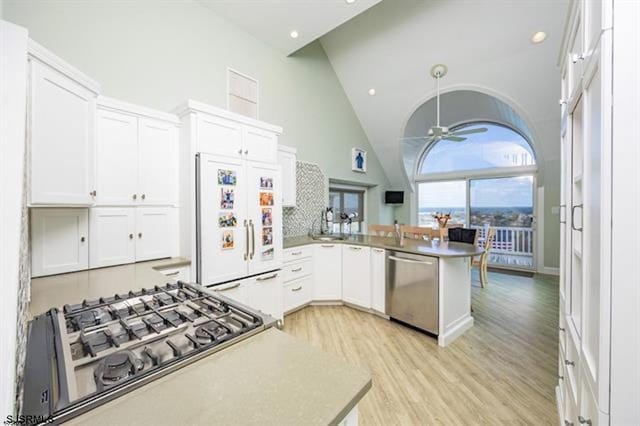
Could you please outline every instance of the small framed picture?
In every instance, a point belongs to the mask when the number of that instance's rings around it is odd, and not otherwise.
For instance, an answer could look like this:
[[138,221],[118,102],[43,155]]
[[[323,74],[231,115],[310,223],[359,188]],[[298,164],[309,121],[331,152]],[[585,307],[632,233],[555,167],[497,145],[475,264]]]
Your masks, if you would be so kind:
[[223,185],[236,185],[236,172],[232,170],[228,170],[218,169],[218,184]]
[[272,209],[270,208],[262,208],[262,225],[266,227],[269,227],[273,225],[272,214]]
[[268,248],[270,249],[263,250],[261,254],[262,260],[266,261],[268,260],[272,260],[274,257],[274,248]]
[[273,206],[274,202],[274,197],[273,193],[267,192],[260,192],[260,205],[263,206]]
[[222,212],[224,213],[219,213],[219,228],[233,227],[237,226],[237,219],[234,212]]
[[366,173],[367,161],[366,157],[367,155],[366,151],[362,150],[358,148],[352,148],[352,171],[363,173]]
[[222,249],[225,250],[233,249],[234,247],[234,232],[231,230],[226,230],[222,232]]
[[273,189],[273,178],[269,177],[260,177],[260,188],[263,189]]
[[273,232],[272,227],[263,227],[262,230],[262,245],[264,246],[268,246],[273,244]]
[[220,208],[224,210],[229,210],[234,208],[234,189],[221,188],[221,193]]

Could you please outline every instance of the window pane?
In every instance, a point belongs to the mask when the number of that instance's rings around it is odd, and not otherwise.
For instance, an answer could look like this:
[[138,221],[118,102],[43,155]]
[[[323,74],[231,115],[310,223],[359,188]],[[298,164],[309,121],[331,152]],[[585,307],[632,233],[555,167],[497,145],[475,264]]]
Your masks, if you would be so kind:
[[[337,188],[330,188],[329,199],[329,205],[333,207],[334,215],[334,222],[337,223],[341,222],[340,213],[345,213],[349,215],[357,213],[357,217],[352,220],[354,222],[361,222],[365,220],[364,215],[364,191],[348,190],[344,190]],[[360,227],[353,227],[354,231]]]
[[526,140],[518,133],[503,126],[487,123],[472,123],[455,129],[460,130],[486,127],[488,131],[464,136],[467,140],[460,142],[441,140],[429,149],[420,167],[419,173],[425,174],[507,167],[512,167],[534,165],[535,161],[532,149]]
[[472,226],[479,226],[488,225],[496,227],[519,227],[530,228],[533,220],[533,176],[522,176],[518,177],[470,180],[470,218]]
[[436,182],[420,183],[418,197],[419,197],[418,222],[418,226],[425,226],[438,227],[437,220],[432,216],[437,213],[450,213],[452,217],[449,223],[459,223],[466,224],[466,181],[448,181],[446,182]]

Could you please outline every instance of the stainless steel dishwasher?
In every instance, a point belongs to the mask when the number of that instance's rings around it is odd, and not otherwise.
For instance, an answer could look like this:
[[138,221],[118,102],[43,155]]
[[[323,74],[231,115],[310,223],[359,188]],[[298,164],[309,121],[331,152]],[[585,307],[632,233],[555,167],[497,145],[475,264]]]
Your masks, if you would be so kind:
[[439,331],[439,308],[438,269],[438,258],[393,251],[387,251],[386,306],[387,313],[390,317],[437,335]]

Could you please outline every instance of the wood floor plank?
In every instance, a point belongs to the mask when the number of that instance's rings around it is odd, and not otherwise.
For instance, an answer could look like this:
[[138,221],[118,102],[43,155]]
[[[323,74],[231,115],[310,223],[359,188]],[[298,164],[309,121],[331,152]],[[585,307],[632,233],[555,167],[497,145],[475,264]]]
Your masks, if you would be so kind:
[[558,421],[556,412],[554,387],[556,382],[558,341],[558,281],[553,277],[543,276],[525,277],[489,271],[489,285],[484,289],[480,288],[477,270],[473,271],[472,290],[474,327],[447,348],[438,347],[434,338],[396,323],[345,306],[314,306],[305,308],[286,317],[284,331],[358,366],[368,369],[372,373],[373,387],[360,404],[360,425],[557,425]]

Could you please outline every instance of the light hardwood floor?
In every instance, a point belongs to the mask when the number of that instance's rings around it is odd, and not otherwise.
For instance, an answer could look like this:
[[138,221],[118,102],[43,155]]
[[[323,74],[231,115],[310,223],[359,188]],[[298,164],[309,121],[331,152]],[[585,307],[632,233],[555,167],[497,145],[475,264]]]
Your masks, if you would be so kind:
[[477,270],[474,269],[472,288],[474,327],[448,347],[439,348],[435,339],[399,324],[343,306],[315,306],[306,308],[285,317],[285,331],[349,362],[369,370],[373,378],[373,387],[360,403],[360,425],[421,425],[442,424],[465,425],[558,425],[554,389],[557,378],[558,324],[558,283],[556,278],[543,276],[525,277],[489,272],[489,286],[483,290],[479,286]]

